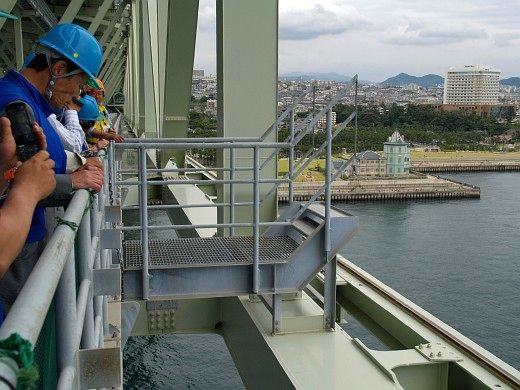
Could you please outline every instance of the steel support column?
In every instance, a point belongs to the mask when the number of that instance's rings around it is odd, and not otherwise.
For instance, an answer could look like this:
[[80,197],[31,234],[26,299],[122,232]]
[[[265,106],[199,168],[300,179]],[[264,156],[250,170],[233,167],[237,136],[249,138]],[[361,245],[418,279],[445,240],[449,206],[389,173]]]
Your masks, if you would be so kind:
[[137,123],[136,122],[137,128],[140,134],[146,133],[144,120],[145,116],[145,90],[151,87],[150,85],[146,85],[144,79],[145,75],[144,68],[145,57],[144,46],[144,39],[145,31],[144,20],[148,17],[145,14],[145,5],[148,0],[141,0],[136,5],[136,13],[138,8],[136,34],[137,34],[138,44],[136,45],[138,64],[137,80],[139,91],[139,103],[137,108],[138,112]]
[[147,137],[153,136],[157,136],[156,99],[154,79],[155,70],[152,57],[152,35],[151,33],[152,23],[150,23],[150,12],[149,1],[147,0],[142,3],[142,25],[143,27],[142,42],[141,48],[143,53],[143,60],[142,64],[143,68],[143,77],[144,87],[142,92],[144,95],[144,127]]
[[[253,0],[217,0],[217,47],[218,135],[224,137],[259,137],[276,121],[277,100],[278,0],[257,1]],[[277,208],[277,197],[275,191],[263,202],[260,214],[260,221],[271,221],[276,218]],[[235,202],[252,201],[252,189],[250,185],[235,185]],[[236,150],[236,166],[251,166],[253,156],[250,152]],[[260,173],[260,179],[276,178],[276,159],[264,167]],[[236,210],[235,221],[242,222],[251,219],[252,208],[242,207]],[[216,153],[218,157],[217,166],[229,166],[229,151]],[[219,188],[218,203],[229,202],[229,188]],[[228,210],[219,209],[218,222],[228,221]],[[261,150],[259,163],[262,163],[273,150]],[[260,185],[260,199],[269,191],[270,185]],[[251,173],[237,172],[236,179],[251,178]],[[276,134],[272,134],[267,142],[276,141]]]
[[[170,138],[187,137],[188,117],[191,94],[191,90],[198,12],[199,0],[173,0],[169,2],[166,41],[166,50],[164,84],[165,91],[164,100],[164,106],[162,118],[162,132],[161,137]],[[162,167],[166,164],[169,157],[174,156],[179,166],[184,166],[184,151],[180,150],[162,155]]]

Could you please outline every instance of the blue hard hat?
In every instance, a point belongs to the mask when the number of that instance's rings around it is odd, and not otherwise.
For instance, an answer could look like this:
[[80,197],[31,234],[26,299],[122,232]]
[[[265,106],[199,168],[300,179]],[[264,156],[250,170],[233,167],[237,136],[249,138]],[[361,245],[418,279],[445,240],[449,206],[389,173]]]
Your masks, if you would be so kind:
[[36,43],[50,49],[69,60],[85,73],[88,75],[90,85],[97,85],[95,79],[100,70],[102,63],[102,47],[93,35],[81,26],[69,23],[63,23],[55,26],[44,35],[36,41]]
[[99,110],[98,105],[95,99],[89,95],[85,95],[85,96],[78,100],[83,105],[78,113],[78,117],[80,121],[95,121],[103,119],[103,115]]

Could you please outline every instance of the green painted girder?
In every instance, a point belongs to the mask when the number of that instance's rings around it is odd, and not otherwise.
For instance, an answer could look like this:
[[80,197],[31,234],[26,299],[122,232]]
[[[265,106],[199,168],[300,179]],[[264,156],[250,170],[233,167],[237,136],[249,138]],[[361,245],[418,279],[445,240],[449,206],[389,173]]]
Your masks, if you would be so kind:
[[[188,118],[191,94],[192,80],[199,2],[198,0],[170,0],[168,8],[168,16],[165,36],[166,44],[166,51],[164,73],[164,81],[161,85],[164,90],[164,105],[162,113],[162,122],[160,130],[160,136],[166,138],[182,138],[187,136]],[[174,156],[179,167],[184,166],[184,151],[166,152],[162,157],[163,166],[169,157]]]

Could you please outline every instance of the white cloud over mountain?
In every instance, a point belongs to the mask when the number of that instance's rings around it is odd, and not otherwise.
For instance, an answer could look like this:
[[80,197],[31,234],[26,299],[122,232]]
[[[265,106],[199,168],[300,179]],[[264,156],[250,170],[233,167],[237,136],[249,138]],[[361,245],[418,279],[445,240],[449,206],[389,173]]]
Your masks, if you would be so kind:
[[[420,75],[431,73],[442,74],[448,67],[479,63],[493,65],[501,69],[504,77],[519,75],[520,50],[520,9],[509,2],[501,0],[440,0],[436,1],[426,0],[279,0],[279,69],[281,73],[293,71],[310,72],[336,72],[344,74],[359,73],[361,78],[377,81],[401,72]],[[215,49],[215,0],[200,0],[199,25],[195,65],[214,73],[216,68]]]

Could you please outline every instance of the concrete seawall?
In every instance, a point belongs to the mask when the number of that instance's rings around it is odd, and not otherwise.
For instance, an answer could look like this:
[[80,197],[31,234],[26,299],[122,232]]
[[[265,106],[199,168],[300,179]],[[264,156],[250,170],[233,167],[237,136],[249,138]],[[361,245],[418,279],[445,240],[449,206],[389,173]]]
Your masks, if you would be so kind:
[[493,159],[495,160],[483,159],[468,160],[460,159],[451,159],[445,160],[432,159],[428,160],[424,160],[412,161],[411,165],[411,169],[416,172],[466,172],[489,171],[520,171],[520,160],[510,159]]
[[[450,180],[426,175],[422,178],[402,179],[354,179],[335,181],[332,186],[331,200],[336,201],[372,201],[422,199],[465,198],[480,198],[480,188]],[[323,184],[323,182],[295,182],[294,187],[294,201],[304,201],[310,199]],[[278,197],[279,202],[288,202],[288,185],[279,186]],[[323,200],[323,195],[318,199]]]

